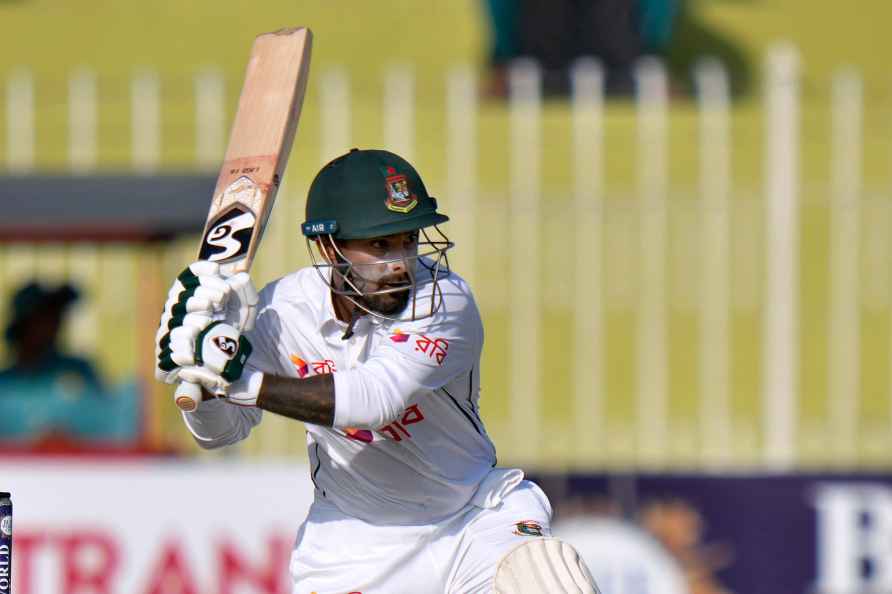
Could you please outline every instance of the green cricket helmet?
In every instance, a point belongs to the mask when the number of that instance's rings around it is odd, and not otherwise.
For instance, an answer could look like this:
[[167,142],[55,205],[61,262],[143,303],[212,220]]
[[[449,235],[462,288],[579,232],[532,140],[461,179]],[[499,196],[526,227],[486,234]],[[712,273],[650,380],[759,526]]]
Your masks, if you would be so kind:
[[[306,205],[306,221],[302,226],[314,266],[335,293],[346,297],[362,311],[387,319],[407,319],[402,315],[394,317],[397,312],[376,310],[375,296],[402,292],[411,295],[411,319],[419,319],[434,314],[443,299],[437,281],[449,272],[446,251],[454,246],[437,226],[450,219],[437,211],[436,199],[431,197],[415,168],[399,155],[383,150],[360,150],[355,148],[325,165],[311,184]],[[379,260],[374,264],[387,264],[400,261],[410,270],[411,283],[404,286],[370,290],[361,270],[342,253],[338,244],[341,240],[368,239],[413,231],[418,231],[417,251],[388,260]],[[430,282],[430,305],[420,316],[417,301],[420,284]],[[425,271],[430,274],[430,279],[417,277]],[[330,269],[331,275],[323,274],[326,269]],[[320,258],[315,257],[314,244]]]
[[389,151],[353,149],[324,166],[311,184],[306,205],[306,222],[301,226],[305,236],[331,235],[335,239],[364,239],[426,228],[448,221],[448,217],[437,212],[436,199],[430,196],[417,171],[404,159]]

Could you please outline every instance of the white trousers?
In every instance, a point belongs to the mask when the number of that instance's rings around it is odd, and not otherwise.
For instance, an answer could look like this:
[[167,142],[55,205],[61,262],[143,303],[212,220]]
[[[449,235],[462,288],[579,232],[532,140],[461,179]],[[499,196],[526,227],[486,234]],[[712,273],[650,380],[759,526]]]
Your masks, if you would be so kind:
[[487,594],[491,592],[497,563],[507,552],[531,538],[550,535],[551,506],[541,488],[525,479],[490,508],[473,503],[432,526],[386,526],[374,525],[346,515],[324,500],[314,502],[298,534],[290,565],[295,594]]

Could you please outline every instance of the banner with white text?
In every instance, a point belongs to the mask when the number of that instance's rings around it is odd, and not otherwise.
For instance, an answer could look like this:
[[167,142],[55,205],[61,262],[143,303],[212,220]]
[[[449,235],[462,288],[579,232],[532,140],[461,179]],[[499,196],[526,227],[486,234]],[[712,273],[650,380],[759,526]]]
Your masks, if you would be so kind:
[[575,544],[590,565],[605,594],[845,594],[892,592],[892,476],[885,474],[821,473],[652,474],[561,474],[532,477],[542,485],[556,510],[555,531]]
[[0,491],[11,491],[14,505],[12,578],[14,594],[290,594],[288,563],[293,541],[314,495],[306,465],[235,462],[195,463],[136,459],[111,461],[70,459],[42,460],[29,458],[13,462],[0,462]]
[[[0,491],[11,491],[14,505],[12,578],[14,594],[291,594],[288,560],[297,530],[313,498],[313,486],[306,464],[231,461],[193,462],[144,458],[25,458],[0,461]],[[829,474],[640,474],[533,475],[548,494],[555,508],[554,533],[577,546],[606,594],[851,594],[855,592],[892,592],[892,476]]]

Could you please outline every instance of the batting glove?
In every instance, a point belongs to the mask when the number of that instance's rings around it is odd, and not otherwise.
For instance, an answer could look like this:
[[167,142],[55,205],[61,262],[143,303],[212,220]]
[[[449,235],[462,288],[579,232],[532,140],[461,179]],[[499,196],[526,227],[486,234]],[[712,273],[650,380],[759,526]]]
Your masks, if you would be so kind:
[[239,380],[232,382],[221,397],[226,399],[230,403],[241,406],[250,407],[256,406],[264,375],[261,371],[253,371],[243,375]]
[[[223,390],[229,383],[239,379],[252,349],[250,342],[234,327],[219,321],[209,321],[203,329],[187,323],[171,331],[169,341],[159,357],[156,373],[157,378],[168,383],[179,381],[192,381],[184,372],[186,368],[200,368],[220,377],[212,379],[203,375],[197,382],[216,393]],[[202,319],[197,316],[189,321]]]
[[219,264],[207,261],[199,261],[192,264],[179,275],[170,289],[156,336],[156,378],[167,383],[176,383],[179,372],[178,367],[192,364],[197,337],[212,321],[225,320],[236,320],[237,328],[242,331],[252,328],[255,318],[258,295],[247,273],[241,273],[225,278],[220,275]]

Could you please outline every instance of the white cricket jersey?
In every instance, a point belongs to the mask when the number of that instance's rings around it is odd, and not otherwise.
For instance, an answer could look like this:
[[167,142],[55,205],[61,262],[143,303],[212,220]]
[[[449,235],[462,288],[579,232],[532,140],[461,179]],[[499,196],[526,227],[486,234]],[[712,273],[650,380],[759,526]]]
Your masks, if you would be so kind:
[[[475,501],[488,496],[476,491],[496,463],[495,449],[479,416],[478,403],[483,327],[474,299],[466,282],[454,273],[439,279],[442,303],[434,316],[411,322],[411,301],[400,321],[388,321],[366,314],[356,322],[352,337],[343,339],[347,325],[335,317],[330,289],[315,268],[309,266],[269,284],[261,291],[256,326],[247,335],[254,348],[247,367],[276,375],[302,378],[325,373],[334,373],[336,409],[333,428],[306,424],[310,467],[318,495],[353,517],[379,524],[424,524],[458,511],[476,495]],[[209,438],[199,425],[207,402],[196,412],[185,417],[197,439],[211,439],[211,447],[243,438],[260,417],[258,409],[225,412],[234,419],[226,432],[215,428]],[[433,283],[421,281],[430,275],[418,264],[417,311],[429,308]],[[502,491],[512,488],[516,478],[502,480],[493,475],[481,490]],[[205,415],[221,414],[217,402]]]

